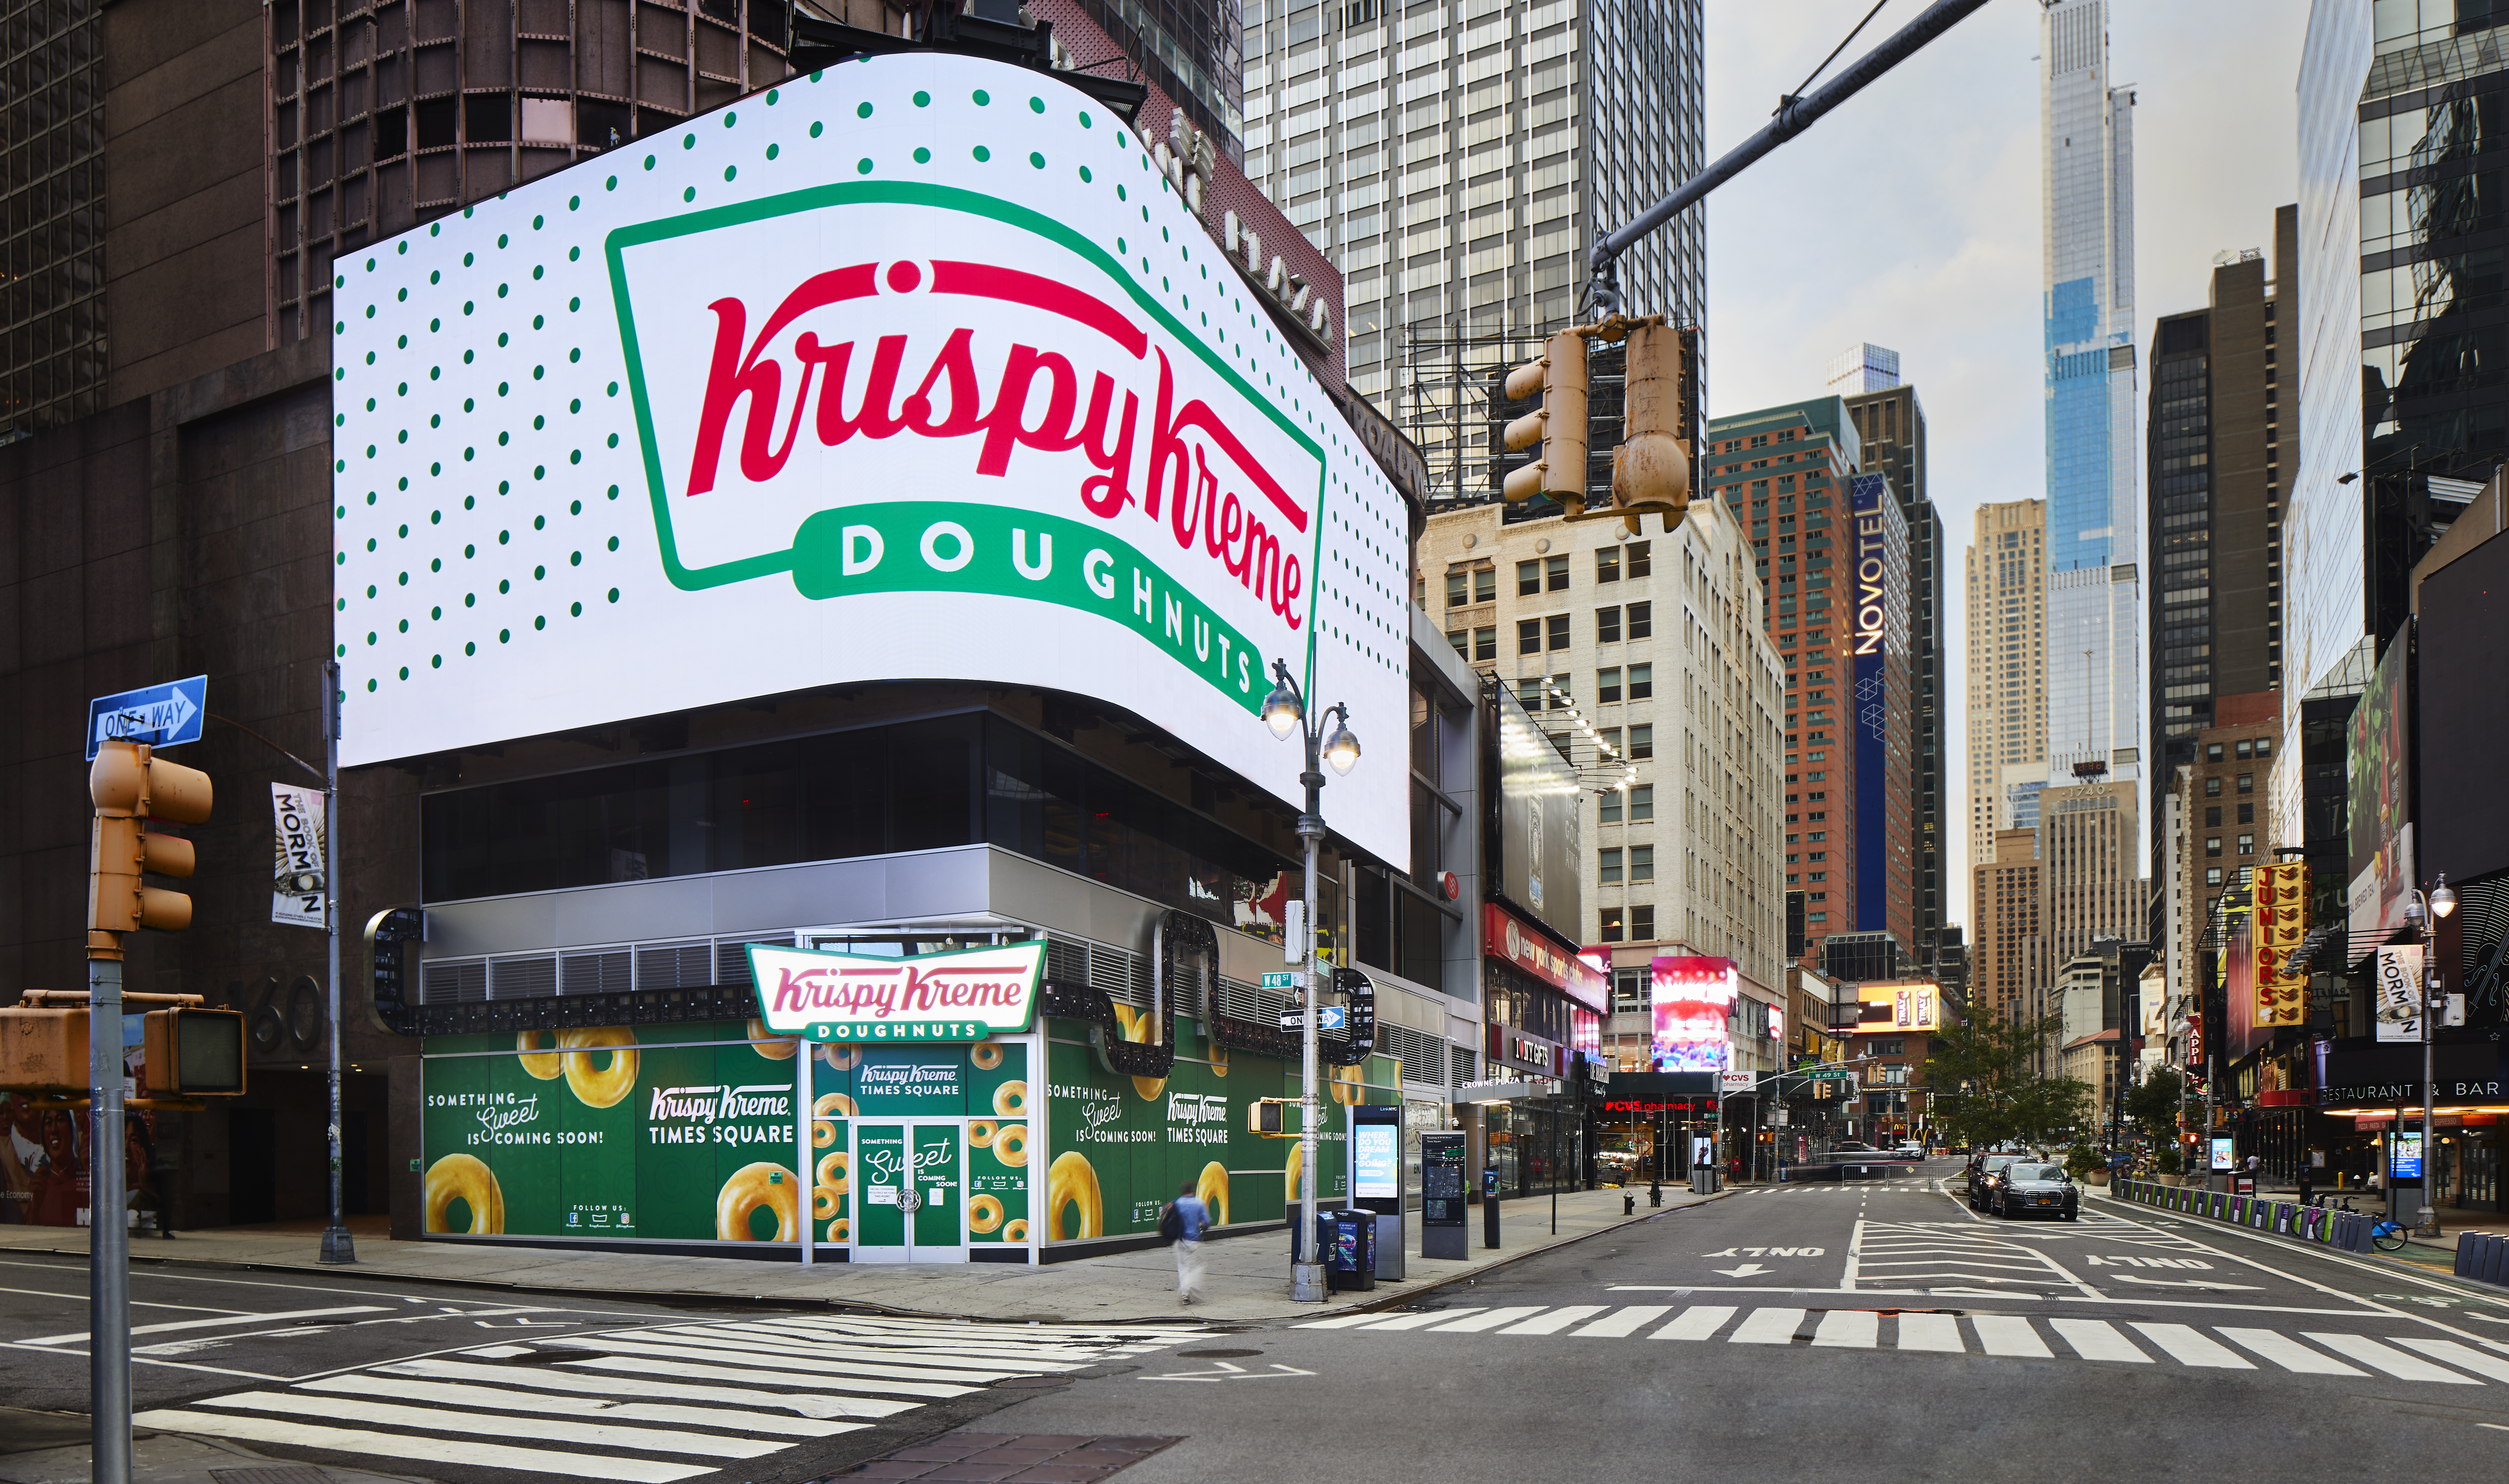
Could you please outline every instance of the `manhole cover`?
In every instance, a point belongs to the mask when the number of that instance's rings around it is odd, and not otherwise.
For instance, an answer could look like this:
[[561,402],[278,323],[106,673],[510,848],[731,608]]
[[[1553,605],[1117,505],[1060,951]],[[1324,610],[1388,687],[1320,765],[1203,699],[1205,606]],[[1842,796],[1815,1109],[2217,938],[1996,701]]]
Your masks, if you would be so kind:
[[1258,1349],[1233,1349],[1221,1348],[1181,1351],[1177,1354],[1181,1357],[1229,1359],[1253,1356],[1263,1353]]

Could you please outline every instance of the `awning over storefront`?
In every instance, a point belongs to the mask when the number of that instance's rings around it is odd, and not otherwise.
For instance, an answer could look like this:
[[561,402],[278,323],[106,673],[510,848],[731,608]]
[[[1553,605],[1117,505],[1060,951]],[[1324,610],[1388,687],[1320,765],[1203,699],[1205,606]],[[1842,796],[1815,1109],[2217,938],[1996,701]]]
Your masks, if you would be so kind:
[[[2403,1105],[2417,1111],[2424,1098],[2420,1043],[2383,1043],[2365,1037],[2321,1043],[2316,1107],[2329,1113],[2388,1111]],[[2467,1110],[2509,1107],[2509,1042],[2487,1040],[2441,1043],[2432,1049],[2434,1079],[2432,1100],[2441,1109]]]

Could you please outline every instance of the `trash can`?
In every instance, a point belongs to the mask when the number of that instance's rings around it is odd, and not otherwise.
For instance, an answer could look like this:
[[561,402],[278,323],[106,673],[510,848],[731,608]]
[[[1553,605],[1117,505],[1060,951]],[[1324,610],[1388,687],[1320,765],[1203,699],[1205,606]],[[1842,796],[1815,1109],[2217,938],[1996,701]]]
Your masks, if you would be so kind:
[[1694,1194],[1707,1195],[1716,1193],[1721,1187],[1721,1172],[1714,1165],[1702,1163],[1693,1167],[1691,1176],[1691,1188]]
[[1376,1280],[1376,1239],[1374,1212],[1345,1208],[1321,1212],[1317,1218],[1318,1244],[1325,1260],[1329,1292],[1346,1289],[1372,1290]]

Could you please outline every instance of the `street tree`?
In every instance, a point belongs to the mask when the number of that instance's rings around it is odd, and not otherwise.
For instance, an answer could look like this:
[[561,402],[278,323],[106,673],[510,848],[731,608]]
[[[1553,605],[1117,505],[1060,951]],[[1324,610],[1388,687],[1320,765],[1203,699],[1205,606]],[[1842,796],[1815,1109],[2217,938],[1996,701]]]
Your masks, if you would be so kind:
[[1986,1014],[1951,1021],[1930,1039],[1924,1076],[1937,1121],[1972,1146],[2017,1139],[2042,1143],[2061,1132],[2085,1126],[2090,1087],[2078,1079],[2046,1075],[2040,1070],[2062,1029],[2061,1016],[2012,1020]]

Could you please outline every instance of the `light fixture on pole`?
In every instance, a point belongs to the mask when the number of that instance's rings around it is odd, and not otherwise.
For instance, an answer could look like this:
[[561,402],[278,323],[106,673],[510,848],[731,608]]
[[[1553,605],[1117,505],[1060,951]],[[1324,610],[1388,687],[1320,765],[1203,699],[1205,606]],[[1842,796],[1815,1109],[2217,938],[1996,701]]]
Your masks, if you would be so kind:
[[2450,917],[2458,903],[2455,893],[2447,885],[2444,872],[2428,895],[2416,890],[2410,911],[2425,946],[2419,1017],[2423,1054],[2423,1105],[2420,1132],[2420,1206],[2414,1235],[2436,1239],[2440,1234],[2437,1212],[2432,1200],[2435,1167],[2434,1107],[2435,1103],[2433,1020],[2443,1007],[2438,991],[2443,982],[2437,956],[2436,921]]
[[[1326,778],[1319,764],[1329,761],[1337,775],[1346,775],[1361,758],[1361,744],[1351,729],[1346,706],[1336,703],[1309,723],[1306,701],[1284,660],[1274,660],[1276,686],[1261,707],[1260,716],[1276,736],[1285,739],[1296,732],[1304,743],[1304,810],[1294,826],[1303,845],[1303,914],[1301,932],[1285,945],[1299,980],[1302,1010],[1300,1164],[1299,1190],[1284,1194],[1292,1211],[1294,1259],[1292,1277],[1293,1302],[1324,1302],[1329,1294],[1313,1225],[1318,1156],[1319,987],[1316,935],[1319,850],[1325,832],[1319,797]],[[1323,734],[1323,723],[1330,718],[1335,723],[1329,737]]]

